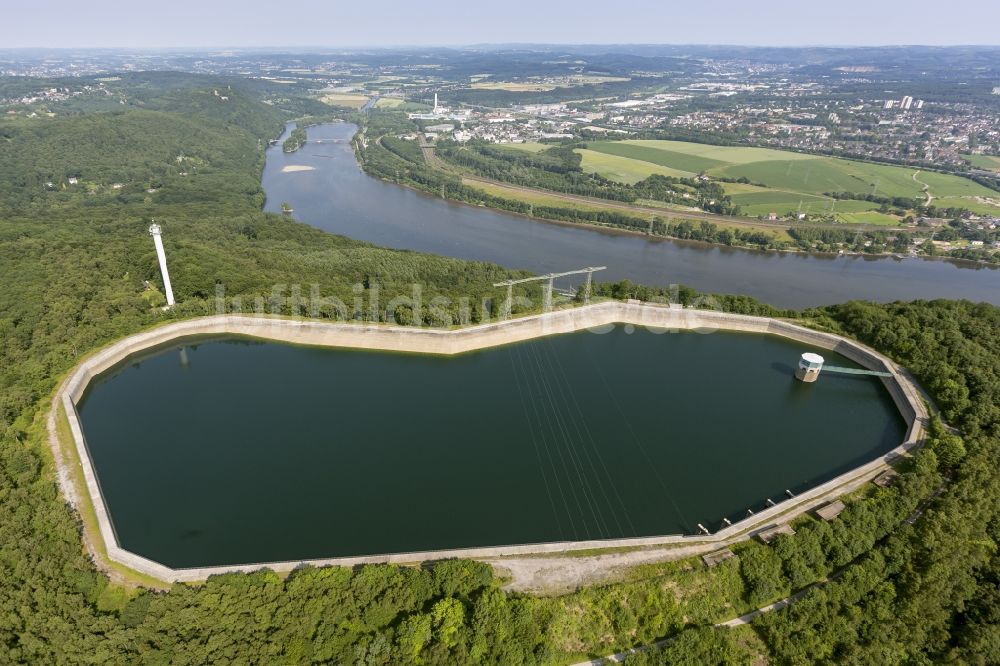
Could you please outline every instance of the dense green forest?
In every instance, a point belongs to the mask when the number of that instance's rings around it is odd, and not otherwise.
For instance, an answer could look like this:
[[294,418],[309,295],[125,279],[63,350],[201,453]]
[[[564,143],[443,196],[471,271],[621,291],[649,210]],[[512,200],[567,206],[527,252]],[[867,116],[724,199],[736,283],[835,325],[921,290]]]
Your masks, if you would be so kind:
[[[947,424],[959,428],[961,436],[934,422],[930,444],[900,466],[900,480],[887,489],[868,488],[847,498],[848,509],[832,524],[801,517],[794,534],[769,545],[747,542],[734,547],[737,557],[709,570],[697,559],[635,567],[620,580],[550,597],[511,593],[486,564],[455,560],[422,567],[303,568],[284,578],[269,572],[214,577],[205,583],[157,590],[121,585],[99,572],[81,547],[79,518],[59,496],[44,420],[57,383],[82,355],[116,338],[162,321],[214,312],[216,287],[268,310],[291,313],[294,306],[273,297],[297,285],[352,303],[359,292],[409,293],[411,283],[423,284],[424,297],[446,299],[423,323],[442,325],[479,320],[490,310],[491,283],[515,274],[498,266],[384,249],[321,232],[282,216],[263,214],[259,178],[264,146],[306,103],[266,106],[238,89],[221,96],[200,80],[155,95],[143,86],[143,105],[61,119],[0,120],[0,573],[0,661],[7,663],[166,663],[557,664],[671,637],[663,648],[630,657],[636,663],[923,663],[948,660],[986,664],[1000,661],[1000,618],[996,614],[1000,566],[996,551],[1000,497],[1000,308],[964,302],[854,303],[797,313],[781,312],[743,297],[706,298],[687,288],[676,294],[683,303],[798,318],[806,324],[855,336],[907,365],[935,399]],[[163,226],[179,305],[166,313],[156,307],[158,271],[146,228],[153,217]],[[792,608],[763,616],[750,627],[729,631],[711,626],[829,577]],[[668,290],[623,282],[595,286],[599,296],[655,300],[671,296]],[[362,308],[352,316],[379,321],[392,313]],[[472,311],[463,311],[459,298],[470,297]]]

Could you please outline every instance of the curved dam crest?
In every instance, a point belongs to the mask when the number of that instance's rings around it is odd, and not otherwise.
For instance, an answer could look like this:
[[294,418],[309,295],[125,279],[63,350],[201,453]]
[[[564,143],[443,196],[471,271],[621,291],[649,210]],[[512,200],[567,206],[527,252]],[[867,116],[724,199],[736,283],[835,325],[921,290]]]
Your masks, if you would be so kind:
[[[880,447],[882,454],[871,453],[863,459],[855,459],[852,465],[862,463],[859,467],[834,470],[840,475],[812,488],[796,488],[796,496],[791,499],[776,496],[777,506],[767,509],[763,507],[752,518],[709,536],[649,536],[648,528],[637,537],[606,538],[608,534],[616,533],[612,514],[604,515],[604,523],[611,532],[596,530],[598,535],[605,538],[587,538],[588,532],[552,534],[558,539],[560,535],[571,540],[506,546],[490,546],[479,541],[465,543],[468,547],[347,557],[324,557],[305,560],[317,564],[355,564],[361,562],[408,562],[445,557],[488,557],[498,555],[564,551],[585,548],[681,543],[704,544],[706,548],[749,533],[756,527],[768,525],[779,515],[784,518],[813,506],[849,483],[872,476],[883,467],[887,458],[899,454],[921,437],[919,420],[923,407],[913,387],[895,373],[895,368],[886,359],[855,343],[776,320],[670,308],[659,306],[606,302],[583,307],[497,323],[449,331],[349,324],[340,324],[235,316],[208,317],[172,324],[127,338],[89,358],[78,368],[61,389],[59,401],[65,409],[81,460],[88,492],[93,501],[101,533],[90,537],[102,539],[111,559],[163,580],[199,580],[213,573],[234,570],[252,570],[265,565],[256,563],[243,564],[229,560],[218,566],[168,566],[129,550],[119,542],[111,517],[115,505],[101,491],[102,484],[112,489],[103,479],[98,483],[97,470],[90,457],[83,427],[76,408],[92,380],[111,369],[120,370],[123,359],[133,363],[137,353],[146,353],[163,345],[201,335],[248,336],[264,340],[322,346],[452,355],[536,338],[623,322],[660,329],[696,330],[717,329],[758,333],[771,333],[816,348],[832,350],[864,366],[894,373],[892,377],[882,380],[865,380],[884,383],[891,398],[902,413],[909,429],[904,436]],[[563,363],[562,370],[569,378],[575,371],[564,362],[569,358],[575,358],[595,340],[599,340],[604,350],[623,345],[631,350],[646,336],[650,339],[658,337],[649,332],[628,338],[620,331],[604,336],[573,336],[540,340],[527,346],[517,345],[463,357],[457,361],[436,361],[431,357],[387,357],[391,360],[419,364],[461,363],[510,362],[515,355],[530,349],[553,343],[572,346],[577,338],[584,346],[571,349],[568,356],[545,356],[544,348],[539,357],[551,370]],[[420,462],[419,452],[394,450],[390,455],[388,451],[378,460],[382,463],[393,463],[404,472]],[[186,486],[205,482],[198,477],[197,460],[188,461],[182,466],[177,478],[166,480],[176,482],[179,493]],[[308,461],[296,460],[294,465],[285,464],[280,458],[280,451],[275,451],[272,467],[276,473],[297,473],[311,479]],[[518,460],[487,463],[490,469],[523,471],[517,473],[528,473],[538,468],[535,460]],[[612,483],[592,483],[593,489],[590,499],[595,503],[604,502],[615,504],[614,487]],[[281,520],[281,511],[274,516],[260,516],[260,526],[254,527],[253,520],[243,527],[263,538],[271,524],[268,520]],[[248,451],[241,457],[238,446],[220,469],[231,469],[238,475],[243,459],[257,454]],[[357,439],[366,437],[378,444],[378,431],[387,425],[377,422],[363,424]],[[251,419],[261,411],[259,405],[243,414],[224,412],[212,417],[220,419]],[[694,523],[711,521],[712,515],[688,515],[683,518],[684,532],[692,531]],[[446,474],[437,478],[428,478],[426,483],[469,485],[469,479],[453,478]],[[684,490],[675,483],[667,484],[667,492],[655,499],[669,513],[669,492]],[[758,348],[762,357],[754,360],[758,363],[772,363],[775,350],[788,345],[777,339],[771,339],[777,346],[771,349],[771,356]],[[272,568],[285,571],[301,563],[302,559],[265,562]],[[211,366],[213,356],[192,349],[192,363]],[[321,350],[275,348],[271,355],[294,351],[311,355],[330,354]],[[348,493],[348,503],[332,508],[340,512],[363,506],[366,498],[360,495],[356,500],[357,507],[351,507],[352,498]],[[268,345],[253,344],[249,347],[242,345],[222,345],[230,351],[269,349]],[[339,351],[340,357],[353,357],[358,363],[354,370],[362,367],[362,360],[370,355]],[[367,469],[374,491],[378,490],[378,465]],[[150,479],[147,501],[159,502],[154,491],[160,482]],[[199,455],[207,460],[222,454],[210,447],[199,450]],[[673,340],[688,340],[694,343],[710,341],[700,336],[674,336]],[[439,516],[426,516],[427,520],[447,521],[452,512],[445,508]],[[543,495],[538,495],[538,512],[549,512],[549,504]],[[467,441],[476,442],[476,433],[491,427],[488,421],[474,429]],[[787,358],[788,368],[767,368],[774,375],[789,369],[797,357]],[[512,502],[511,521],[524,520],[523,514],[516,511],[516,502]],[[604,451],[604,463],[613,467],[621,462]],[[178,439],[176,455],[183,456],[191,451]],[[369,515],[374,533],[381,529],[377,516]],[[599,453],[591,458],[592,469],[600,470]],[[822,379],[818,387],[825,390],[834,390],[837,379],[832,379],[830,384],[824,389]],[[570,412],[566,411],[562,417],[566,427],[571,429]],[[331,529],[331,524],[317,524],[314,528],[318,532]],[[129,447],[141,447],[141,441],[125,442],[126,454]],[[505,481],[511,492],[517,492],[518,482]],[[185,536],[196,544],[201,535],[193,533]],[[577,398],[585,406],[582,386],[577,392]],[[672,524],[671,519],[655,523],[660,517],[653,515],[654,524]],[[622,396],[620,408],[628,409],[627,396]],[[792,390],[817,388],[791,384]],[[432,439],[425,442],[428,449],[436,451]],[[586,442],[586,436],[575,434],[572,439]],[[346,374],[342,380],[349,388],[351,374]],[[618,511],[614,516],[625,520],[626,511]],[[438,419],[448,419],[448,410],[444,409]],[[767,342],[768,338],[755,339],[755,346]],[[152,367],[159,357],[146,357]],[[71,498],[81,495],[68,489],[67,495]],[[725,405],[717,405],[718,413],[725,413]],[[690,506],[682,507],[682,513],[690,514]],[[616,535],[630,535],[635,533],[623,530]],[[587,464],[581,454],[578,461],[581,466]],[[630,504],[629,496],[623,491],[625,504]],[[635,368],[636,358],[631,359],[630,371]],[[894,435],[898,436],[902,429],[895,425]],[[856,392],[858,388],[847,385],[847,391]],[[639,454],[633,450],[628,457],[637,458]],[[536,401],[543,394],[540,389],[535,394]],[[175,357],[170,356],[170,365],[176,365]],[[593,525],[598,525],[602,519],[596,516]],[[421,388],[420,380],[416,379],[415,389]],[[803,433],[803,442],[808,442],[808,433]],[[609,375],[610,384],[615,387],[614,378]],[[565,487],[570,476],[561,479]],[[121,372],[126,375],[131,369],[126,367]],[[464,384],[455,390],[468,390]],[[613,365],[603,366],[608,373]],[[640,511],[632,514],[640,520]],[[531,452],[529,447],[517,452]],[[311,356],[313,364],[319,356]],[[355,381],[361,390],[366,387]],[[294,512],[294,505],[285,509]],[[554,477],[549,475],[548,480],[553,483]],[[82,408],[86,411],[87,397]],[[636,428],[643,422],[638,418]],[[238,496],[230,500],[238,503]],[[608,405],[609,413],[615,407]],[[567,409],[572,401],[566,400]],[[359,476],[365,478],[358,467]],[[442,464],[447,460],[438,457]],[[583,502],[587,496],[580,494]],[[171,381],[166,375],[163,381]],[[598,432],[594,437],[602,439]],[[389,506],[382,511],[393,509]],[[705,492],[713,492],[710,487]]]

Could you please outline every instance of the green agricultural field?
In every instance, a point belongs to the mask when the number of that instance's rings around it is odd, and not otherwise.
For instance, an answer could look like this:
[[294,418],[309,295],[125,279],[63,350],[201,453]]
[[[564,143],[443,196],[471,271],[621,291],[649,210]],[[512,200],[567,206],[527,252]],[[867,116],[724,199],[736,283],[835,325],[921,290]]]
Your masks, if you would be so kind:
[[965,208],[977,214],[984,215],[1000,216],[1000,193],[996,193],[994,197],[988,198],[960,197],[945,197],[933,200],[933,205],[942,208],[956,207],[959,208]]
[[775,189],[739,183],[723,183],[724,191],[733,198],[734,202],[759,203],[777,203],[792,202],[797,205],[799,201],[822,201],[828,206],[832,199],[826,196],[810,194],[787,190]]
[[731,194],[733,203],[740,206],[744,214],[755,216],[760,215],[766,215],[772,212],[782,215],[791,211],[799,211],[809,214],[818,214],[830,211],[832,200],[827,198],[778,190],[769,190],[761,188],[760,191]]
[[[756,188],[756,191],[730,194],[733,202],[741,207],[743,213],[750,216],[765,215],[773,212],[782,215],[789,212],[801,212],[810,215],[833,214],[845,219],[845,214],[876,210],[880,205],[871,202],[855,200],[842,200],[836,201],[830,198],[802,193]],[[730,191],[728,185],[726,191]]]
[[859,200],[835,200],[830,197],[786,190],[775,189],[740,183],[724,183],[724,189],[734,202],[742,207],[745,213],[755,215],[771,212],[786,212],[792,210],[817,214],[824,212],[858,212],[878,209],[880,204]]
[[655,174],[677,177],[689,177],[690,173],[653,163],[586,149],[579,149],[575,151],[582,156],[581,168],[587,173],[596,173],[605,178],[624,183],[633,184]]
[[[640,145],[640,142],[625,141],[621,142],[591,142],[587,144],[589,150],[667,167],[683,173],[683,175],[689,177],[708,170],[725,166],[726,162],[704,157],[698,155],[663,149],[646,145]],[[658,143],[675,143],[646,141],[641,144]]]
[[965,159],[971,164],[976,167],[1000,172],[1000,157],[995,156],[967,154],[962,156]]
[[893,226],[897,225],[900,221],[898,217],[874,211],[865,211],[867,212],[845,213],[838,213],[838,217],[844,222],[854,224]]
[[1000,198],[1000,193],[989,189],[971,180],[957,177],[947,174],[921,171],[916,177],[929,186],[931,194],[938,198],[951,197],[985,197]]
[[755,185],[742,183],[722,183],[725,191],[728,195],[762,192],[767,192],[772,191],[768,188],[766,188]]
[[[866,211],[876,211],[881,206],[875,203],[861,200],[836,200],[835,202],[831,200],[827,206],[836,213],[858,213]],[[833,203],[832,208],[830,205],[831,202]]]
[[548,144],[532,142],[526,142],[524,143],[511,143],[497,144],[496,147],[503,149],[510,149],[534,153],[536,153],[546,149],[551,148],[553,144]]
[[[726,190],[747,214],[753,215],[800,210],[807,213],[829,210],[831,203],[825,192],[849,192],[887,197],[924,198],[923,186],[928,184],[930,193],[937,200],[949,198],[949,205],[961,205],[964,201],[972,211],[1000,214],[1000,207],[992,204],[999,194],[964,177],[888,165],[874,164],[844,159],[753,147],[716,146],[678,141],[628,140],[589,142],[586,152],[606,155],[609,165],[604,173],[598,168],[588,169],[622,182],[632,182],[636,174],[643,173],[640,166],[627,164],[635,162],[671,169],[689,177],[702,172],[710,176],[735,179],[744,178],[767,186],[767,190],[738,184],[727,184]],[[879,208],[871,203],[839,201],[834,208],[835,212],[858,213]],[[610,167],[612,156],[617,160]]]
[[366,95],[342,93],[335,93],[322,96],[321,101],[332,106],[346,107],[358,109],[362,107],[370,98]]
[[771,160],[815,159],[810,155],[766,148],[731,146],[720,146],[678,141],[656,140],[626,140],[619,143],[653,149],[674,152],[700,157],[718,162],[729,164],[741,164]]
[[395,108],[405,104],[405,100],[398,98],[380,97],[375,104],[375,107],[380,109],[387,108]]
[[913,172],[903,168],[848,161],[836,158],[814,157],[809,159],[769,160],[732,165],[711,171],[710,175],[734,178],[744,177],[771,187],[805,193],[818,194],[843,191],[893,197],[920,197],[922,185],[912,179]]

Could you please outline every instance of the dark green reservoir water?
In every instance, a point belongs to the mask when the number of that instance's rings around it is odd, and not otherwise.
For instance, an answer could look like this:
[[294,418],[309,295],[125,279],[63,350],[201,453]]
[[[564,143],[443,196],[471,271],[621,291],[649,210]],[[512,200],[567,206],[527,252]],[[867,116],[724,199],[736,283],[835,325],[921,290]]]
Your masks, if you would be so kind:
[[[878,379],[826,374],[813,386],[794,381],[791,369],[806,346],[776,337],[728,333],[656,333],[619,327],[607,334],[577,333],[449,358],[300,347],[236,339],[194,340],[129,361],[99,379],[80,403],[80,419],[121,546],[174,568],[537,542],[694,533],[699,522],[715,530],[725,516],[735,521],[770,498],[781,501],[786,487],[798,492],[874,458],[902,441],[904,424]],[[824,351],[829,364],[855,366],[843,357]]]

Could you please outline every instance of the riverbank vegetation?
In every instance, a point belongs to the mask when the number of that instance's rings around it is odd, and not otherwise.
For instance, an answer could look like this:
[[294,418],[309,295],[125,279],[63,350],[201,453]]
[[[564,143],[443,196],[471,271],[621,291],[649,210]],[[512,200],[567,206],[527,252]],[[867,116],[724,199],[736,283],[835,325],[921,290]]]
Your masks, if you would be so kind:
[[305,126],[297,126],[290,132],[288,137],[284,141],[282,145],[284,153],[293,153],[300,149],[305,144],[307,137]]
[[[557,664],[671,637],[664,651],[635,656],[636,663],[770,660],[775,663],[856,662],[1000,661],[996,592],[1000,571],[996,548],[1000,525],[1000,308],[964,302],[852,303],[798,313],[779,312],[744,297],[709,300],[685,288],[676,297],[692,305],[798,317],[803,323],[857,337],[911,368],[961,436],[935,425],[929,445],[900,464],[901,478],[888,489],[867,488],[848,498],[848,509],[832,524],[804,517],[794,523],[798,533],[769,545],[747,542],[734,547],[737,557],[709,570],[696,560],[637,567],[620,580],[552,598],[510,593],[486,564],[451,560],[427,567],[304,568],[284,578],[269,572],[217,576],[200,585],[175,585],[164,591],[134,588],[97,570],[80,545],[80,520],[59,495],[44,422],[53,390],[77,359],[107,342],[159,322],[214,312],[217,287],[265,311],[295,312],[290,285],[317,285],[323,295],[351,303],[378,287],[386,294],[408,293],[413,282],[423,285],[423,298],[448,298],[446,311],[462,322],[461,297],[470,297],[470,321],[497,295],[490,284],[520,274],[489,264],[384,249],[321,232],[282,216],[260,213],[262,148],[290,115],[234,91],[225,100],[194,86],[173,91],[157,108],[40,121],[32,126],[0,120],[0,436],[0,649],[9,663],[170,663]],[[457,176],[426,169],[374,141],[369,127],[366,167],[388,179],[461,196],[466,191]],[[153,216],[162,225],[179,305],[166,313],[149,305],[146,283],[159,284],[155,254],[145,230]],[[790,609],[769,614],[736,632],[711,626],[833,575]],[[596,286],[598,294],[618,298],[670,298],[668,290],[616,283]],[[360,310],[357,316],[378,320],[385,312]]]
[[705,212],[729,215],[739,215],[739,207],[734,205],[719,183],[693,176],[676,176],[654,173],[635,183],[621,183],[606,178],[595,172],[587,173],[582,168],[582,157],[572,144],[552,146],[538,153],[507,149],[484,143],[457,144],[445,141],[438,144],[437,154],[447,161],[479,176],[512,184],[601,199],[631,203],[647,200],[698,209]]
[[[423,152],[414,137],[419,127],[403,114],[377,110],[366,118],[362,138],[355,142],[360,164],[369,174],[452,200],[550,220],[610,227],[652,235],[758,249],[868,254],[926,254],[1000,263],[1000,254],[990,246],[1000,238],[1000,230],[970,229],[959,221],[947,226],[913,225],[900,229],[899,222],[911,210],[921,215],[945,215],[959,211],[918,204],[915,198],[908,208],[892,208],[895,201],[847,191],[819,195],[772,190],[754,182],[745,174],[709,178],[680,170],[677,177],[654,172],[634,183],[618,182],[583,170],[583,158],[574,144],[501,145],[444,141]],[[835,207],[852,220],[863,222],[859,215],[867,215],[869,224],[844,224],[828,215],[819,223],[798,223],[796,212],[781,213],[781,220],[762,222],[740,215],[743,204],[771,209],[789,197]],[[629,151],[653,151],[662,162],[669,151],[643,145],[602,141],[604,151],[621,144]],[[727,163],[690,154],[688,168]],[[573,197],[557,202],[539,202],[546,192]],[[943,248],[932,241],[956,243],[957,248]],[[729,216],[699,219],[699,212]],[[811,156],[789,153],[810,165]],[[844,179],[856,174],[844,172],[837,177]]]

